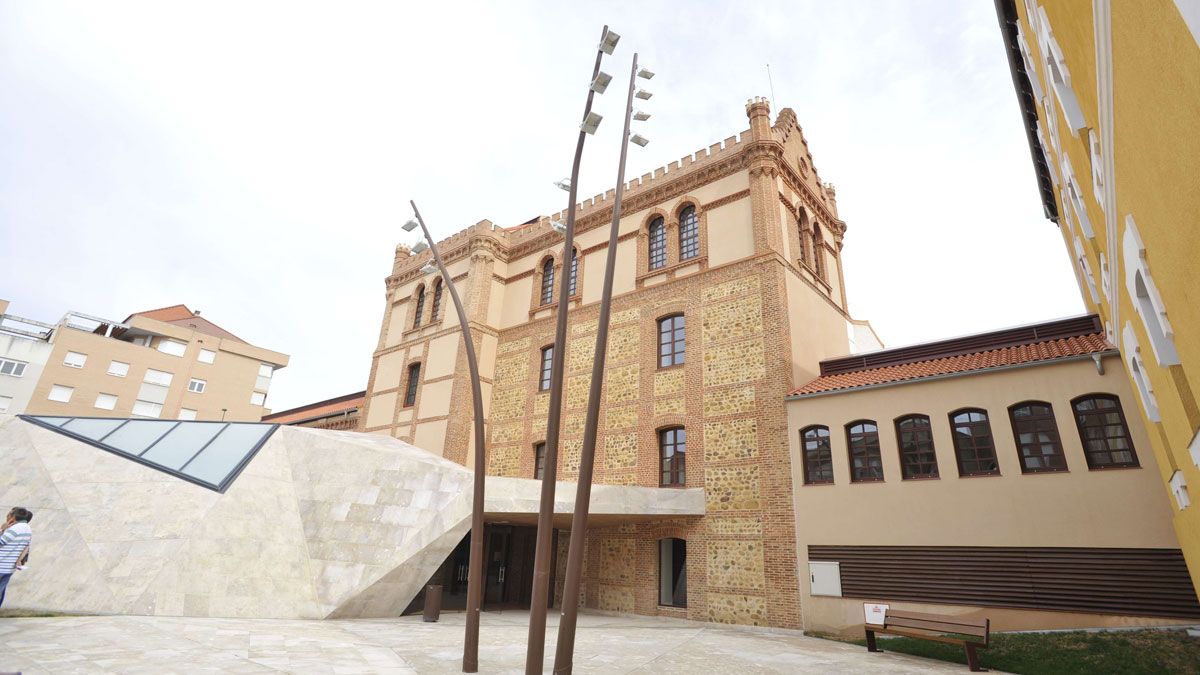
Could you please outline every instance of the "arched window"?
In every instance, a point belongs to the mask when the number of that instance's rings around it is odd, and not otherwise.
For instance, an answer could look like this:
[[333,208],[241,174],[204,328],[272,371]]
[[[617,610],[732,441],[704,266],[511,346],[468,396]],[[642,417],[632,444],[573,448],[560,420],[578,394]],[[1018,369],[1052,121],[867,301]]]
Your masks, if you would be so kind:
[[412,363],[408,368],[407,379],[403,403],[404,407],[409,407],[414,406],[420,377],[421,363]]
[[568,283],[569,281],[568,297],[574,297],[577,292],[578,258],[576,250],[572,249],[569,276]]
[[658,319],[659,368],[664,368],[684,364],[686,341],[685,318],[683,314],[678,314]]
[[546,455],[546,442],[539,442],[534,445],[535,457],[535,464],[534,479],[542,479],[544,475]]
[[999,475],[994,441],[987,412],[979,409],[965,409],[950,413],[950,419],[957,464],[960,476]]
[[440,278],[435,281],[431,312],[431,322],[438,322],[441,307],[443,292],[443,284]]
[[667,538],[659,540],[659,606],[687,607],[686,580],[686,541],[678,538]]
[[901,461],[902,479],[925,478],[935,478],[939,477],[930,421],[926,415],[910,415],[898,418],[895,422]]
[[418,287],[417,292],[414,314],[413,327],[415,328],[419,327],[422,323],[425,300],[425,287],[423,284]]
[[684,427],[671,427],[658,431],[661,475],[660,486],[685,486],[686,433]]
[[649,227],[649,269],[656,269],[665,266],[667,262],[666,231],[664,220],[661,216],[652,221]]
[[680,227],[679,232],[680,260],[686,260],[698,256],[700,252],[698,219],[696,215],[694,206],[689,206],[680,211],[679,217]]
[[1011,406],[1009,410],[1015,439],[1022,465],[1023,473],[1066,471],[1067,467],[1052,407],[1048,402],[1028,401]]
[[880,481],[884,480],[877,424],[867,419],[846,424],[847,444],[848,444],[852,482],[861,482]]
[[812,267],[817,276],[822,279],[826,278],[825,259],[825,249],[820,224],[814,224],[811,237],[812,245]]
[[811,237],[809,223],[807,215],[803,208],[798,209],[799,216],[797,220],[798,238],[800,248],[799,255],[801,262],[805,264],[811,265],[812,257],[809,252],[809,247],[811,243]]
[[538,391],[546,391],[550,389],[554,346],[550,345],[541,349],[541,359]]
[[541,305],[547,305],[551,303],[553,299],[554,275],[554,262],[552,258],[547,258],[542,265],[542,272],[540,302]]
[[1128,467],[1138,467],[1139,463],[1119,400],[1116,396],[1105,394],[1092,394],[1072,400],[1072,405],[1089,469]]
[[818,425],[805,428],[800,432],[803,454],[804,484],[829,484],[834,482],[832,463],[832,457],[829,431],[827,427]]

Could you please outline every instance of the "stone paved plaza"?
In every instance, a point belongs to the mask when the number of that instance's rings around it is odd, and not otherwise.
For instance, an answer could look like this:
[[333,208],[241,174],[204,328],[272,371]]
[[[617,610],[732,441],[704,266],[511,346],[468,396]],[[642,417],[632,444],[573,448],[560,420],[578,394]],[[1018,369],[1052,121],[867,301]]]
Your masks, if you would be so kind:
[[[0,672],[47,673],[406,673],[459,673],[464,614],[446,614],[438,624],[424,624],[419,616],[382,620],[338,620],[328,621],[149,617],[125,616],[0,619]],[[868,654],[864,648],[800,635],[795,632],[754,629],[659,618],[581,614],[575,673],[845,673],[882,672],[893,673],[964,672],[966,667],[890,653]],[[522,673],[528,612],[486,612],[481,623],[480,673]],[[549,630],[546,672],[550,672],[556,631]],[[551,615],[551,629],[557,624],[557,615]]]

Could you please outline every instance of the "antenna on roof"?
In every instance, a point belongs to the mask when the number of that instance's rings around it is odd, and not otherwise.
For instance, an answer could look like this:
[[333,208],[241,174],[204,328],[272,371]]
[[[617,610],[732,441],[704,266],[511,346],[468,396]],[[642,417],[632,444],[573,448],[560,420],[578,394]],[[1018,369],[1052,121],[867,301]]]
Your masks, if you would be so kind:
[[771,95],[771,109],[777,112],[777,109],[775,103],[775,97],[769,63],[767,63],[766,67],[768,78]]

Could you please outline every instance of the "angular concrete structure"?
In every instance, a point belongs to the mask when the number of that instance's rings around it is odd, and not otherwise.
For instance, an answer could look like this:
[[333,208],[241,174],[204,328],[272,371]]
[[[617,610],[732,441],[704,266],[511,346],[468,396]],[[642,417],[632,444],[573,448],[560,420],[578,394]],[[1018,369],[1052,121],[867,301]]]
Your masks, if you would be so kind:
[[[453,462],[386,436],[290,427],[277,427],[221,492],[20,418],[0,416],[0,464],[10,476],[0,486],[0,505],[23,505],[33,510],[34,541],[29,568],[13,577],[5,604],[10,608],[80,613],[283,618],[377,617],[398,615],[469,531],[471,472]],[[630,520],[704,515],[704,491],[596,486],[591,511],[599,519]],[[527,519],[536,513],[539,482],[533,480],[489,477],[486,509],[493,519]],[[569,520],[575,485],[560,482],[556,510]]]

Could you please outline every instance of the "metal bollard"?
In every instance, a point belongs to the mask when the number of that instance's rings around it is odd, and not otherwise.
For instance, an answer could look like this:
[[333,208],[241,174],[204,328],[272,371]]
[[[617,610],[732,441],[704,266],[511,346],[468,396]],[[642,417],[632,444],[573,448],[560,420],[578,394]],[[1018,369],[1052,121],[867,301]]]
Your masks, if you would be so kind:
[[440,585],[429,585],[426,589],[424,602],[423,617],[423,622],[437,622],[440,615],[443,587]]

